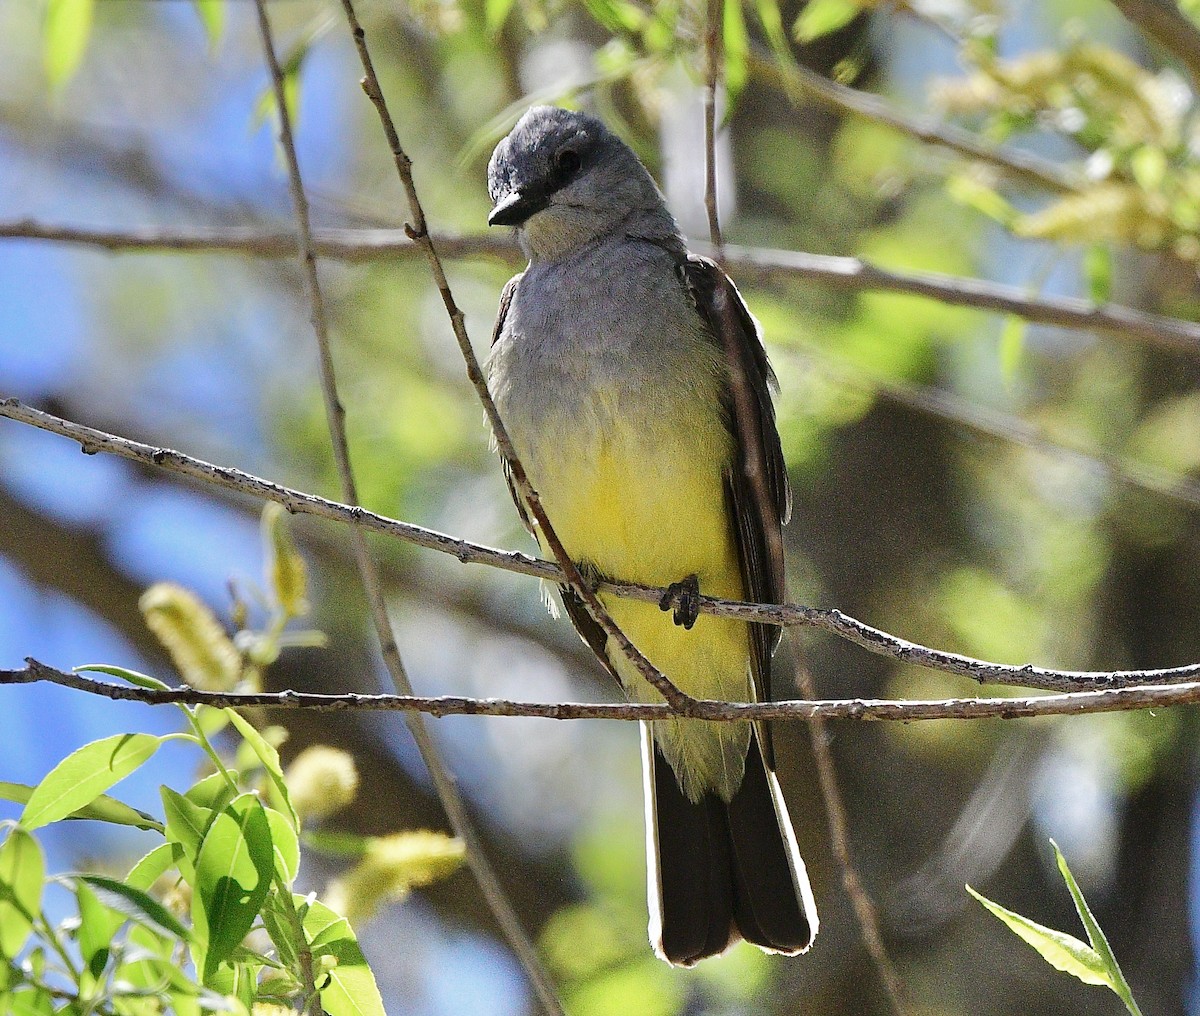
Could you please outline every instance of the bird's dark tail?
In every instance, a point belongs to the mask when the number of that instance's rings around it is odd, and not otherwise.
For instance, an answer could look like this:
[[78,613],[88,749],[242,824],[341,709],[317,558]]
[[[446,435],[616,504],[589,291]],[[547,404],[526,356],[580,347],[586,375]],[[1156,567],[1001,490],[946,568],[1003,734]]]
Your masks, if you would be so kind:
[[793,955],[809,948],[819,924],[807,875],[775,775],[765,767],[755,734],[752,738],[742,785],[729,804],[710,792],[698,803],[689,802],[648,730],[643,724],[643,754],[647,817],[648,888],[651,942],[659,956],[674,965],[689,966],[706,957],[720,954],[741,937],[767,951]]

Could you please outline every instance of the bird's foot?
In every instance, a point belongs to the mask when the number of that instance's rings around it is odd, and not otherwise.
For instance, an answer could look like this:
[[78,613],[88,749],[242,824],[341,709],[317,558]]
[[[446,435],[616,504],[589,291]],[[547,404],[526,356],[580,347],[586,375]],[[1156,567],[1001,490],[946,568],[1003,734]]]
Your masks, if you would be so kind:
[[689,630],[693,627],[699,615],[699,587],[697,575],[693,574],[679,581],[671,583],[660,600],[660,609],[664,611],[673,611],[673,620],[675,624]]

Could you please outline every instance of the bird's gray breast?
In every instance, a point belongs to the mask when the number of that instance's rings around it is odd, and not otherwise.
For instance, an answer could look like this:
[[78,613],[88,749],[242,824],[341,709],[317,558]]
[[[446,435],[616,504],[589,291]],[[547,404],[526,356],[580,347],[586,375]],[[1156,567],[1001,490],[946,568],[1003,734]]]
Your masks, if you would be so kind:
[[518,283],[499,339],[489,361],[489,376],[494,398],[522,457],[537,460],[555,457],[555,446],[569,447],[572,455],[595,455],[617,435],[641,434],[652,444],[665,427],[694,415],[697,399],[715,407],[714,390],[720,370],[720,358],[666,251],[645,241],[624,240],[597,246],[564,261],[532,264]]

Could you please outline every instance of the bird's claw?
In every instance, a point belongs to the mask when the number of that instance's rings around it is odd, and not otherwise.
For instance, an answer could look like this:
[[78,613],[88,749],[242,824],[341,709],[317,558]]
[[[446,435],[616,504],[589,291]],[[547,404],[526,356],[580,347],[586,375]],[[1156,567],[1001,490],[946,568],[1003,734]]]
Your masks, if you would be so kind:
[[689,630],[693,627],[699,615],[699,588],[697,576],[693,574],[679,581],[671,583],[661,598],[659,604],[661,611],[673,611],[673,620],[675,624]]

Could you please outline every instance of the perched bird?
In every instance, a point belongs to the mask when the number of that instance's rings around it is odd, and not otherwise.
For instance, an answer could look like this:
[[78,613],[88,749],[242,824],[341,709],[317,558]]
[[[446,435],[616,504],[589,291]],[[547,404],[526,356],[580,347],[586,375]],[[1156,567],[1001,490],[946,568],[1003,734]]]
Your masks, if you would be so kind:
[[[490,225],[515,227],[530,264],[503,290],[487,368],[489,388],[520,459],[564,547],[585,574],[671,588],[661,606],[601,594],[602,604],[629,639],[681,690],[697,698],[747,701],[769,698],[771,655],[779,640],[778,628],[697,614],[696,592],[762,602],[783,602],[784,569],[776,533],[790,511],[790,494],[769,388],[775,382],[754,320],[716,263],[690,254],[658,187],[634,153],[593,116],[551,107],[529,109],[492,154],[489,167]],[[651,944],[671,964],[690,965],[743,938],[768,951],[794,955],[808,948],[819,926],[810,886],[775,774],[767,726],[673,718],[642,725]],[[634,702],[657,702],[663,699],[604,633],[569,587],[562,587],[563,605],[579,633]],[[739,425],[720,328],[731,327],[753,406],[745,433]],[[764,466],[769,505],[754,497],[746,469],[749,455]],[[518,511],[545,548],[538,529],[514,488]]]

